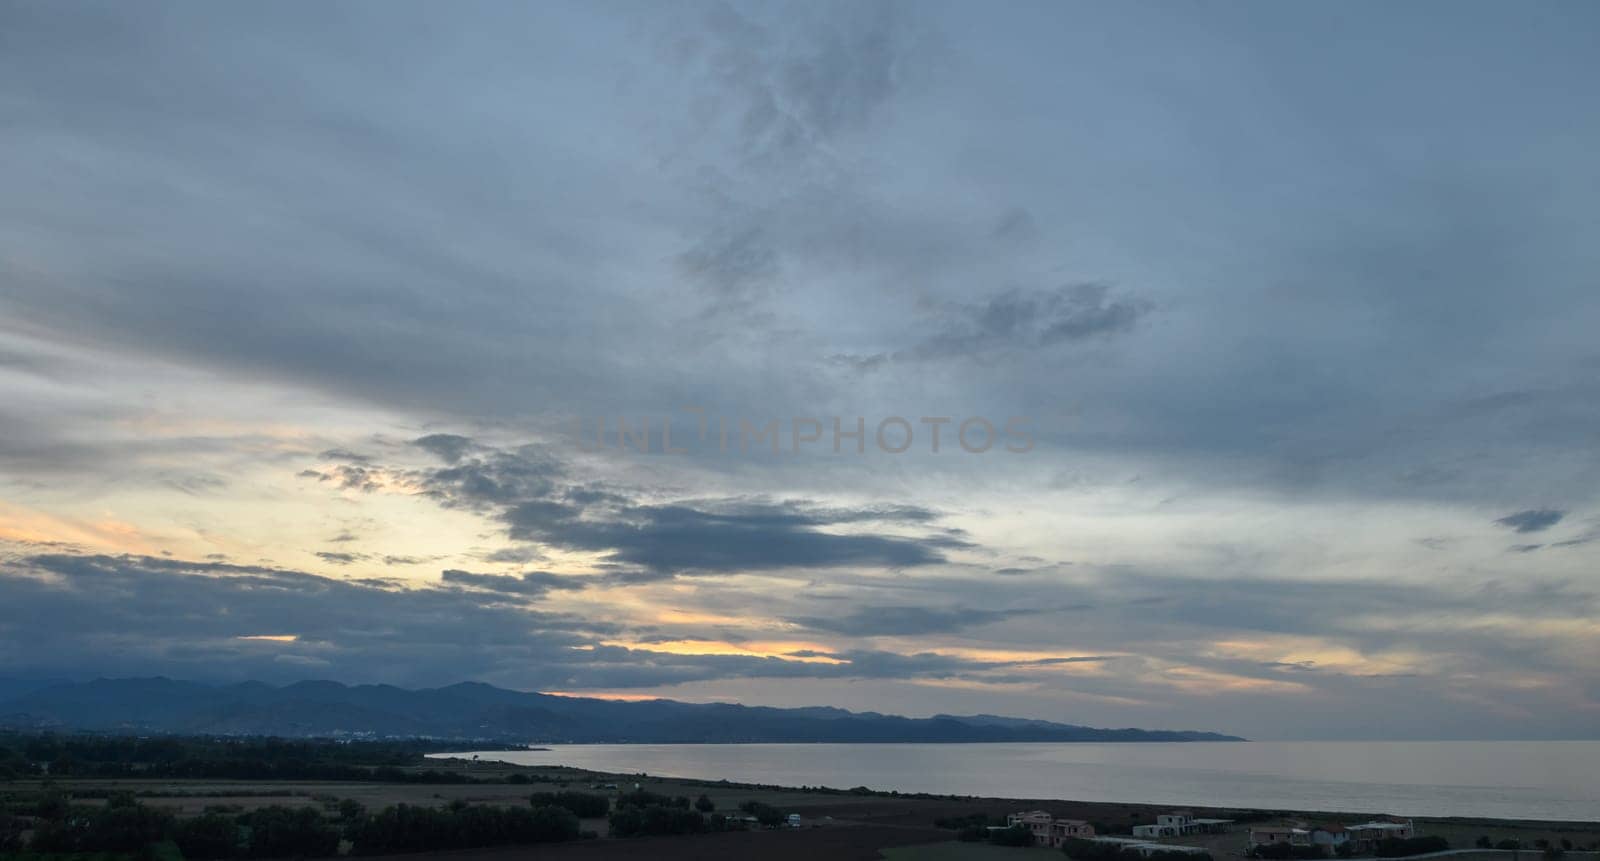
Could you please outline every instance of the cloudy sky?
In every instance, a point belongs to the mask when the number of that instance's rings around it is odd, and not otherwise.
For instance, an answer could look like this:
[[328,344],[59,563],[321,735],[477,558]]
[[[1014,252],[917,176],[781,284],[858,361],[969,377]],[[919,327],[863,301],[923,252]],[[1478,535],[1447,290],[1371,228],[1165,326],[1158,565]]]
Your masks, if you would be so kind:
[[421,686],[476,679],[520,689],[787,705],[828,704],[912,714],[991,712],[1099,725],[1212,729],[1263,738],[1593,737],[1600,718],[1600,213],[1599,8],[1591,3],[629,3],[8,3],[0,20],[0,676],[84,678],[150,674],[209,680],[322,678]]

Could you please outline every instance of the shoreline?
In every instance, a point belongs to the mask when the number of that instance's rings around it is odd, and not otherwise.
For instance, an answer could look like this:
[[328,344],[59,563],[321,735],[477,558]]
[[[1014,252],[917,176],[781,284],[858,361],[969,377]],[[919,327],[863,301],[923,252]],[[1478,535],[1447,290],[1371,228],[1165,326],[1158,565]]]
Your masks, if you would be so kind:
[[447,753],[425,755],[430,762],[454,764],[471,773],[482,773],[484,764],[497,764],[509,772],[532,771],[570,775],[572,779],[628,783],[641,781],[667,783],[688,787],[728,789],[846,797],[859,797],[928,802],[1014,805],[1019,809],[1032,805],[1130,808],[1164,812],[1179,806],[1200,813],[1230,813],[1267,818],[1293,818],[1326,819],[1398,816],[1420,822],[1435,822],[1461,826],[1543,828],[1600,833],[1600,815],[1595,819],[1548,819],[1544,818],[1442,815],[1404,815],[1376,809],[1348,809],[1344,810],[1178,804],[1154,802],[976,795],[904,791],[889,789],[780,784],[644,772],[603,771],[563,765],[529,765],[500,760],[465,760]]

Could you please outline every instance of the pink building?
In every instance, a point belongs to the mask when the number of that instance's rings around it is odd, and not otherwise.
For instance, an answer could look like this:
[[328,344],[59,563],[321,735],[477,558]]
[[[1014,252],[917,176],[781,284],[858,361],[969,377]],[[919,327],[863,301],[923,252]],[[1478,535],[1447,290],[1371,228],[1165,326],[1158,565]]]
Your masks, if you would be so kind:
[[1084,820],[1059,819],[1044,811],[1036,810],[1011,814],[1007,819],[1008,827],[1022,826],[1028,828],[1038,846],[1053,848],[1060,848],[1067,838],[1089,838],[1095,835],[1093,826]]

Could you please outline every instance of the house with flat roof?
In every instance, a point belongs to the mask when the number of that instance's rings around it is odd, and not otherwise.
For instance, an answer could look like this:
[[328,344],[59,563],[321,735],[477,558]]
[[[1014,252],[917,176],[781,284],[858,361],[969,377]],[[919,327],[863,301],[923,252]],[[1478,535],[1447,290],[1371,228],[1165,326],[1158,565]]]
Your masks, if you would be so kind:
[[1182,836],[1200,833],[1212,833],[1224,831],[1234,820],[1197,818],[1189,811],[1181,810],[1166,814],[1158,814],[1156,823],[1134,826],[1132,832],[1136,838],[1154,839]]
[[1022,826],[1028,828],[1034,839],[1035,845],[1051,848],[1060,848],[1067,839],[1094,837],[1094,827],[1084,820],[1055,818],[1047,812],[1038,810],[1010,814],[1007,818],[1008,827]]
[[1336,823],[1309,824],[1301,822],[1287,824],[1252,827],[1249,831],[1249,848],[1253,850],[1258,847],[1276,844],[1286,844],[1296,847],[1317,847],[1325,854],[1335,854],[1347,845],[1351,851],[1365,853],[1375,849],[1379,841],[1389,838],[1411,838],[1415,833],[1412,821],[1399,821],[1376,821],[1354,825],[1343,825]]
[[1390,838],[1409,839],[1416,835],[1412,821],[1408,819],[1401,821],[1376,821],[1346,826],[1347,831],[1356,851],[1361,852],[1371,851],[1375,849],[1379,841]]

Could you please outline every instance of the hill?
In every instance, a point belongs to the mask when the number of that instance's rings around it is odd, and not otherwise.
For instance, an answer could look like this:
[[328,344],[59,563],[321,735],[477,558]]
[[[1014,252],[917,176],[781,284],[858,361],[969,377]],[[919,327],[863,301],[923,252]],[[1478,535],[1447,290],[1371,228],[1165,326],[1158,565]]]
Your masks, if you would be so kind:
[[386,685],[348,685],[331,681],[305,681],[279,687],[258,682],[221,685],[156,677],[0,687],[0,726],[24,730],[57,729],[130,733],[271,735],[290,737],[376,736],[565,743],[908,742],[1023,742],[1230,741],[1238,738],[1209,732],[1100,728],[992,716],[911,718],[822,707],[785,709],[720,703],[696,704],[665,700],[626,702],[515,691],[473,682],[417,691]]

